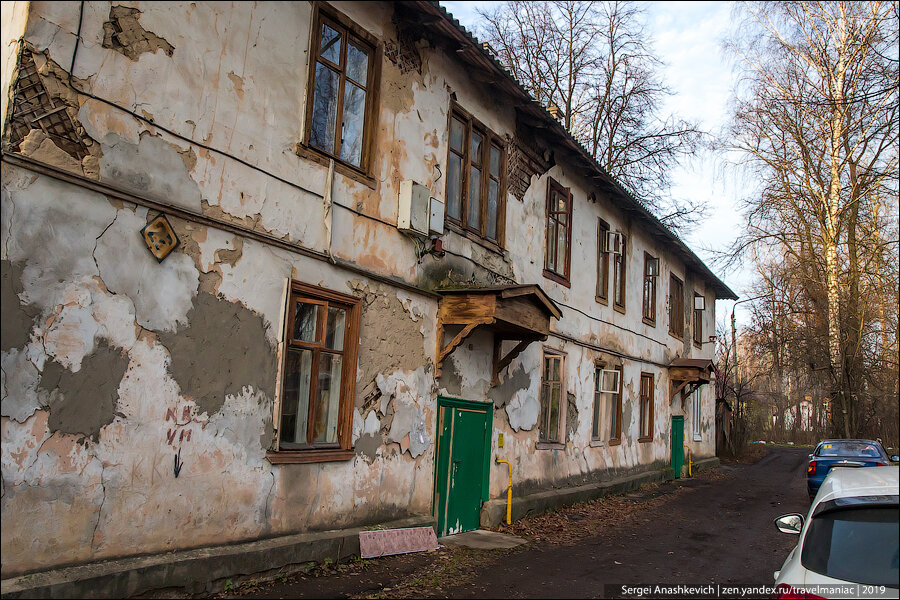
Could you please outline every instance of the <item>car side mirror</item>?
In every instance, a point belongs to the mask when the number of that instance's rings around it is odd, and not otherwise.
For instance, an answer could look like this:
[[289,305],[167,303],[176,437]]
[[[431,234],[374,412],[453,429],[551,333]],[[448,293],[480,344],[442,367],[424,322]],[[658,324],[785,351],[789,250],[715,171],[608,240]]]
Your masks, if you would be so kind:
[[890,458],[890,461],[893,462],[900,462],[900,456],[896,455],[892,455]]
[[802,514],[795,513],[779,516],[774,522],[780,532],[795,535],[799,535],[802,530],[804,522],[804,518]]

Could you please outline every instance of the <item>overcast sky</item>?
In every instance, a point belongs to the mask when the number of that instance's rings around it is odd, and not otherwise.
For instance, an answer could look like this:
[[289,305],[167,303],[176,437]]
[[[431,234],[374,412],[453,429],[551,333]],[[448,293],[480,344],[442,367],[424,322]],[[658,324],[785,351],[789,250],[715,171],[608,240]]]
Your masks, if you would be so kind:
[[[666,2],[639,2],[645,11],[646,24],[656,53],[665,63],[665,80],[675,94],[664,104],[664,112],[698,122],[703,129],[714,134],[727,124],[728,104],[734,80],[731,65],[721,49],[721,41],[729,31],[732,4],[728,2]],[[707,202],[710,208],[709,217],[684,239],[690,246],[742,299],[747,297],[746,288],[751,279],[749,273],[740,271],[726,272],[712,266],[710,250],[725,250],[734,239],[742,224],[737,202],[740,192],[732,178],[723,177],[721,168],[713,156],[703,155],[685,164],[674,174],[675,187],[673,191],[679,197]],[[488,6],[496,2],[442,1],[442,5],[468,29],[473,32],[478,22],[477,8]],[[731,313],[733,302],[718,301],[717,306],[717,320]],[[745,303],[737,307],[737,320],[743,322]]]

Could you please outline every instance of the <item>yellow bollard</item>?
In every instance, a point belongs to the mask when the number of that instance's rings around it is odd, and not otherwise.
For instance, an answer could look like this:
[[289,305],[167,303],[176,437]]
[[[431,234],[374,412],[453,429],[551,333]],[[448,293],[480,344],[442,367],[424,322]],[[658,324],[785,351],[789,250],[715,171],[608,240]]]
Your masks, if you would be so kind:
[[499,464],[503,463],[507,464],[508,468],[508,479],[507,502],[507,508],[506,523],[511,525],[511,465],[509,461],[497,459],[496,462]]
[[692,468],[691,451],[690,447],[685,444],[684,447],[688,452],[688,476],[692,478]]

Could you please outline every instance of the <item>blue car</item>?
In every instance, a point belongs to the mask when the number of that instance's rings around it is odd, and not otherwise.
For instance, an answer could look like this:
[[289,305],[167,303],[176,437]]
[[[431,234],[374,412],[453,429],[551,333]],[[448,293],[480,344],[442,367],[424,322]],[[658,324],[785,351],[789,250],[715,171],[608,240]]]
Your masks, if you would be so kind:
[[834,439],[821,441],[809,458],[807,483],[810,500],[814,498],[826,476],[833,467],[864,467],[887,466],[892,462],[898,462],[898,456],[889,457],[879,441],[856,439]]

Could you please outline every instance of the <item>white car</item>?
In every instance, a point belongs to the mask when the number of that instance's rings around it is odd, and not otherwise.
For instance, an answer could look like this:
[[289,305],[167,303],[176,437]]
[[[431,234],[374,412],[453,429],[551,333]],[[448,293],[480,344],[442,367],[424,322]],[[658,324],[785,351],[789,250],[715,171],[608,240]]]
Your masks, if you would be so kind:
[[775,572],[776,596],[782,598],[898,598],[900,571],[900,466],[861,468],[833,468],[822,484],[806,516],[796,513],[781,516],[774,521],[780,531],[801,536],[799,542],[786,559],[780,571]]

